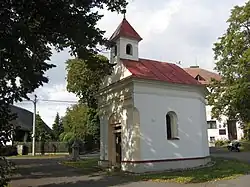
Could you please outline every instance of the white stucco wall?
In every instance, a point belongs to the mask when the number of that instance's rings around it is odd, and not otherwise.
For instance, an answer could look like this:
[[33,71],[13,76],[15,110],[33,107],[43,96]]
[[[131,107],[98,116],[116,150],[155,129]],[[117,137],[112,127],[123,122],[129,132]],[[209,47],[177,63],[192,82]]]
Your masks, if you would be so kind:
[[[134,85],[134,104],[140,113],[140,123],[141,139],[140,143],[141,151],[141,159],[144,160],[170,159],[179,158],[204,157],[209,156],[206,116],[204,95],[195,88],[193,87],[181,87],[172,85],[156,84],[151,84],[140,82],[136,82]],[[178,119],[178,128],[180,140],[167,140],[165,115],[170,111],[174,111],[177,115]]]
[[[208,141],[210,141],[210,137],[215,137],[215,140],[227,140],[229,139],[228,136],[227,122],[227,118],[226,116],[222,116],[220,121],[218,120],[212,119],[212,113],[211,115],[212,106],[207,105],[206,108],[207,121],[214,120],[216,121],[217,129],[207,129],[208,133]],[[240,127],[240,123],[236,121],[237,135],[238,140],[242,139],[244,135],[243,132],[243,131]],[[226,131],[226,135],[219,135],[219,129],[225,129]]]

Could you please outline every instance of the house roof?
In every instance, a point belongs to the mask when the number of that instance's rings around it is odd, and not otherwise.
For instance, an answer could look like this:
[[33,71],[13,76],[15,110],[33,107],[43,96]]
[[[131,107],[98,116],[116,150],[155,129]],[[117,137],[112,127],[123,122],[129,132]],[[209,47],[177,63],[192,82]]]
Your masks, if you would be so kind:
[[[33,113],[23,108],[12,105],[10,108],[12,113],[13,113],[17,114],[17,118],[13,121],[13,125],[16,127],[20,127],[21,130],[30,131],[32,130],[33,124]],[[45,124],[45,128],[47,132],[49,132],[52,130],[46,125]]]
[[126,68],[131,72],[133,77],[145,79],[149,80],[153,80],[164,81],[170,83],[184,84],[193,85],[201,85],[198,81],[191,76],[184,70],[178,66],[174,64],[171,63],[161,62],[153,60],[143,59],[139,59],[139,61],[129,60],[125,59],[121,59],[121,61]]
[[129,23],[126,19],[125,17],[120,24],[110,38],[110,41],[114,41],[119,37],[125,37],[133,39],[140,41],[143,39],[140,36],[135,30]]
[[210,83],[211,81],[211,79],[220,80],[221,80],[221,76],[218,74],[204,69],[200,68],[197,66],[192,67],[192,66],[189,68],[184,68],[185,71],[190,74],[193,78],[197,78],[198,75],[199,77],[199,81],[201,84],[205,84],[206,85]]

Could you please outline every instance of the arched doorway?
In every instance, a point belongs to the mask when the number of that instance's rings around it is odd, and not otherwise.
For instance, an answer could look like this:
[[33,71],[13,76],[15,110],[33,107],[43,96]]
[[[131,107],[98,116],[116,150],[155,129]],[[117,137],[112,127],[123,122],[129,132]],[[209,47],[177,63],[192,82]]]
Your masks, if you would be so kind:
[[108,147],[108,159],[111,164],[111,165],[120,166],[120,165],[122,158],[122,150],[121,131],[121,117],[118,115],[113,114],[110,116],[109,123],[109,135],[108,140],[109,138]]

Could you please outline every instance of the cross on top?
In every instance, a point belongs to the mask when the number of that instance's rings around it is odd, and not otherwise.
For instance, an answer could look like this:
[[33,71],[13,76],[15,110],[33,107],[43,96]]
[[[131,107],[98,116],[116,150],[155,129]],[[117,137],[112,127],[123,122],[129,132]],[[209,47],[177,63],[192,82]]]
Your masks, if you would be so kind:
[[125,20],[126,16],[126,9],[124,9],[120,12],[123,14]]

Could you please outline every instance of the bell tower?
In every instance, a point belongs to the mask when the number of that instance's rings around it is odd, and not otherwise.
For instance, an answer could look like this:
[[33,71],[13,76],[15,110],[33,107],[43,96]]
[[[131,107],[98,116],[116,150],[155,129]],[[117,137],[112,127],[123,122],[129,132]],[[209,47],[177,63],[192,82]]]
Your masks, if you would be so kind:
[[115,31],[109,39],[112,44],[110,58],[110,63],[116,63],[121,59],[125,59],[137,61],[139,60],[139,43],[142,39],[140,36],[134,29],[126,19],[125,14],[127,12],[124,12],[124,17],[122,21]]

